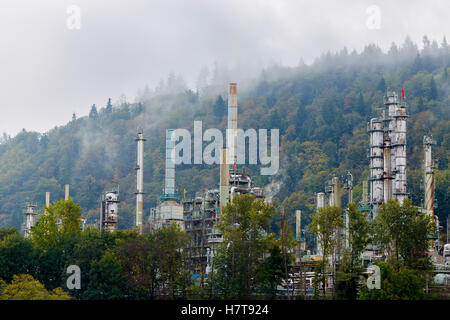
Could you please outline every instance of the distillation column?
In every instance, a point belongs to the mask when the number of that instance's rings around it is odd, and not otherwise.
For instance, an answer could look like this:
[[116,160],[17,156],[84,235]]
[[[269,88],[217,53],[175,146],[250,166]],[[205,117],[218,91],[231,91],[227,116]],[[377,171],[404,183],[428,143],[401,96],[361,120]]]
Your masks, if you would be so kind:
[[407,190],[406,163],[407,163],[406,148],[406,133],[407,129],[406,124],[406,120],[408,116],[406,114],[406,107],[404,103],[400,104],[402,105],[397,104],[394,117],[395,125],[395,129],[392,140],[393,151],[395,155],[395,168],[394,189],[393,196],[402,204],[404,199],[406,199],[408,195]]
[[[326,204],[325,193],[321,192],[319,193],[317,193],[317,211],[319,211],[319,209],[324,209]],[[316,251],[317,255],[322,256],[323,254],[321,246],[319,241],[320,239],[319,234],[316,238]],[[320,226],[319,227],[320,229]]]
[[37,209],[37,204],[31,201],[26,204],[26,208],[23,212],[25,216],[25,222],[24,235],[25,237],[29,237],[31,229],[35,224],[36,223],[38,214]]
[[137,137],[136,139],[137,143],[136,172],[137,183],[136,184],[136,227],[142,235],[142,231],[143,225],[142,226],[143,205],[143,169],[144,141],[145,141],[142,130],[138,130]]
[[369,134],[370,148],[369,152],[370,166],[370,175],[369,179],[370,185],[370,196],[369,200],[372,208],[372,218],[375,218],[379,207],[383,201],[383,172],[384,168],[383,159],[383,128],[382,123],[379,119],[373,118],[370,122],[368,130]]

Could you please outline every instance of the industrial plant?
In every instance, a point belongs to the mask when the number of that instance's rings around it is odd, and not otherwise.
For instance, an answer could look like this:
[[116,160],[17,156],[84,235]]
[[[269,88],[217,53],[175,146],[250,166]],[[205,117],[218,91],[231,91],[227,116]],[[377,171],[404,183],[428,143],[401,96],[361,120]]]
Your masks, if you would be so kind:
[[[176,224],[188,235],[189,240],[184,249],[188,260],[189,271],[203,281],[208,278],[213,267],[212,263],[218,246],[224,239],[218,227],[224,206],[239,195],[246,194],[265,200],[263,188],[255,186],[251,176],[244,167],[237,164],[238,119],[238,96],[236,83],[229,83],[228,96],[227,147],[220,149],[220,179],[218,187],[197,192],[194,198],[186,198],[186,190],[181,195],[176,185],[175,150],[176,137],[174,129],[166,129],[165,158],[165,179],[163,193],[159,195],[156,208],[143,208],[144,184],[144,134],[142,129],[138,129],[136,140],[136,201],[135,228],[140,233],[152,232]],[[358,207],[360,211],[366,213],[369,220],[375,219],[383,203],[395,198],[401,203],[408,197],[407,174],[407,106],[404,97],[400,100],[395,92],[388,92],[384,100],[384,107],[379,118],[372,118],[367,125],[369,139],[368,154],[369,176],[363,178],[361,199]],[[322,260],[323,253],[317,236],[312,253],[307,247],[301,224],[302,210],[295,210],[295,237],[296,245],[293,254],[292,278],[295,283],[301,272],[308,282],[312,284],[315,262]],[[342,207],[342,198],[346,193],[348,205],[353,202],[353,174],[348,172],[344,182],[336,175],[326,182],[324,191],[316,194],[315,205],[318,210],[330,207]],[[424,201],[419,210],[433,219],[439,232],[439,221],[434,215],[434,164],[432,156],[432,147],[435,143],[431,136],[424,136],[423,140],[424,156]],[[98,229],[111,232],[118,230],[120,215],[119,187],[103,193],[101,199]],[[349,226],[348,209],[343,209],[344,226],[335,236],[340,237],[342,246],[333,247],[333,264],[339,264],[342,250],[349,247]],[[31,228],[35,225],[40,213],[35,202],[29,201],[24,211],[24,235],[29,236]],[[370,244],[363,255],[363,259],[367,264],[380,254],[377,244]],[[431,236],[432,248],[437,248],[439,236],[437,233]],[[144,224],[143,217],[146,209],[149,213],[148,219]],[[46,193],[46,206],[50,205],[50,193]],[[67,184],[65,200],[69,199],[69,187]],[[285,213],[282,209],[281,220],[285,219]]]

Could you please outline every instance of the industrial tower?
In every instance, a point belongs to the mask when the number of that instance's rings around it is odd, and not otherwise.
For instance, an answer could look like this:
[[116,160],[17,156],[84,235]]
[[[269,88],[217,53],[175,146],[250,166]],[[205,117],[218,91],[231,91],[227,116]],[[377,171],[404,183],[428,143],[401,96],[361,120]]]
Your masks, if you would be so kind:
[[119,190],[113,190],[106,193],[102,198],[100,213],[100,230],[103,230],[112,232],[118,230],[118,212],[119,194]]
[[368,130],[370,143],[369,150],[370,167],[369,188],[369,204],[371,208],[371,219],[375,218],[382,203],[395,198],[402,204],[404,199],[408,197],[406,171],[407,158],[406,153],[406,121],[408,117],[406,113],[406,104],[403,98],[400,103],[396,92],[388,92],[384,99],[384,106],[381,118],[372,118],[368,125]]
[[30,201],[31,202],[27,202],[25,209],[23,210],[23,214],[25,215],[24,236],[29,237],[31,229],[36,224],[38,215],[37,207],[37,203]]
[[175,222],[179,225],[181,230],[185,230],[185,226],[183,212],[183,206],[175,189],[175,130],[171,129],[166,129],[166,153],[165,176],[164,194],[159,195],[159,203],[157,207],[153,212],[154,216],[150,218],[150,226],[153,231],[161,228],[166,227]]
[[144,147],[144,141],[146,141],[143,134],[143,130],[139,128],[136,139],[137,145],[136,169],[136,177],[137,181],[136,188],[136,227],[140,234],[142,234],[143,228],[142,222],[143,208],[143,194],[144,196],[143,187],[143,171],[144,163],[143,165]]

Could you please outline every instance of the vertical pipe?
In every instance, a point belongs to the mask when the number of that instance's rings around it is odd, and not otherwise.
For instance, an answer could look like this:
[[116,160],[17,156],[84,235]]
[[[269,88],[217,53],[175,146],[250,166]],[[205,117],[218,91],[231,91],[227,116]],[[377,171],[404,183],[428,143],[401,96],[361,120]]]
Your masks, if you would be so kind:
[[384,185],[384,202],[386,202],[391,199],[392,199],[391,172],[391,142],[389,137],[384,140],[384,175],[383,179]]
[[50,192],[46,192],[46,202],[45,202],[47,207],[50,206]]
[[220,206],[222,207],[226,205],[229,201],[229,177],[230,179],[229,170],[229,165],[227,160],[228,154],[227,156],[228,151],[226,148],[222,148],[224,149],[221,149],[221,153],[220,172],[220,183],[219,190],[220,196]]
[[362,202],[363,206],[367,206],[368,204],[368,182],[367,180],[363,180],[362,185]]
[[65,187],[65,200],[66,202],[69,198],[69,184],[66,184]]
[[334,206],[341,207],[340,191],[339,186],[339,179],[338,177],[334,177],[332,178],[332,182],[334,201]]
[[237,83],[229,83],[228,104],[228,115],[227,138],[227,144],[229,160],[228,164],[233,165],[237,160],[237,124],[238,106]]
[[425,190],[424,199],[424,208],[429,215],[433,218],[434,214],[434,174],[432,156],[432,145],[436,143],[431,139],[433,138],[428,136],[424,136],[423,140],[424,150],[424,192]]
[[296,210],[296,237],[298,241],[300,240],[301,236],[301,215],[302,211],[300,210]]
[[142,235],[142,225],[143,203],[143,165],[144,143],[145,139],[144,138],[142,130],[138,130],[137,137],[136,139],[137,143],[137,158],[136,169],[137,173],[136,176],[137,180],[136,203],[136,227]]

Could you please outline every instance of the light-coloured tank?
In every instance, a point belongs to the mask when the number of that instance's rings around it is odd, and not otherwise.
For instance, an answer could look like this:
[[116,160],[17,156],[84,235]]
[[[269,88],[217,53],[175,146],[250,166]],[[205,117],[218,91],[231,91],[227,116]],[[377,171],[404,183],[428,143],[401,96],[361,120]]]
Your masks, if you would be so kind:
[[112,232],[118,230],[118,218],[119,212],[118,207],[119,199],[119,195],[118,191],[110,191],[105,194],[103,198],[100,213],[100,226],[101,230],[109,231]]

